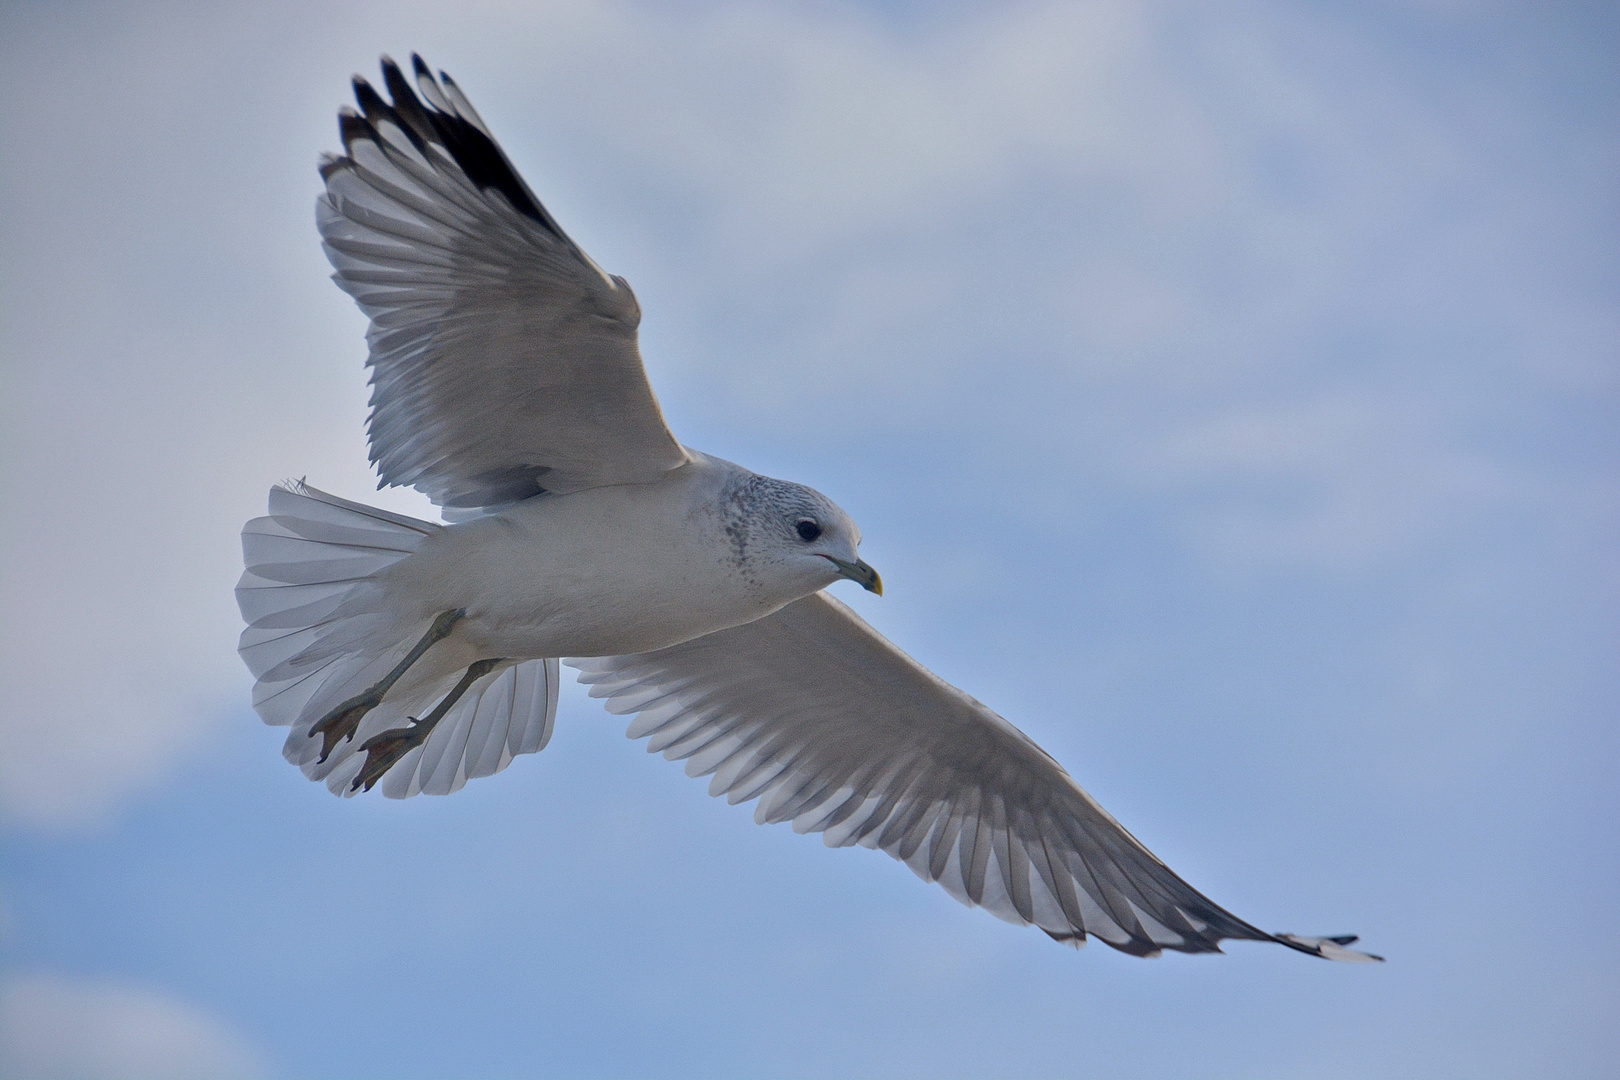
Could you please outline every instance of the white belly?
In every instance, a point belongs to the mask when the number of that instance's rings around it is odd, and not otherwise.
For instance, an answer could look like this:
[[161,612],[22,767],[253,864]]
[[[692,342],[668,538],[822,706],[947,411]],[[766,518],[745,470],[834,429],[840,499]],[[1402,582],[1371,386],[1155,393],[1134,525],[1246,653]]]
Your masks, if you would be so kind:
[[613,655],[650,651],[765,616],[797,596],[770,596],[742,569],[721,532],[712,504],[723,477],[714,465],[700,464],[673,471],[660,484],[602,488],[529,500],[504,513],[447,528],[429,539],[418,552],[383,573],[383,583],[402,615],[424,623],[442,610],[465,609],[466,614],[436,658],[449,665],[480,657],[526,658]]

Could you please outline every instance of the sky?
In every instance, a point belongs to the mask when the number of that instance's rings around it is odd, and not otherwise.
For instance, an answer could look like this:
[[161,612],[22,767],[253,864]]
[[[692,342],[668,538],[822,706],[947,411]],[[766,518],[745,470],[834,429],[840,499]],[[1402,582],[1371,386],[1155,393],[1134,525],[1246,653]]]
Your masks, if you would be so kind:
[[[1620,815],[1619,654],[1620,20],[1610,4],[1482,2],[708,3],[66,3],[0,5],[0,364],[0,583],[0,1073],[20,1080],[545,1077],[1601,1077],[1620,1056]],[[1280,948],[1234,942],[1225,956],[1136,960],[1095,944],[1078,954],[961,905],[880,855],[759,826],[643,747],[571,683],[549,748],[447,798],[336,800],[280,759],[281,732],[258,722],[235,648],[239,529],[284,477],[427,517],[415,492],[377,491],[364,454],[364,319],[328,280],[313,226],[317,155],[332,150],[349,75],[416,50],[457,78],[541,199],[595,260],[636,287],[648,370],[675,434],[689,445],[825,491],[856,517],[887,595],[837,590],[898,645],[1026,730],[1171,867],[1240,917],[1278,932],[1358,933],[1386,965],[1326,965]]]

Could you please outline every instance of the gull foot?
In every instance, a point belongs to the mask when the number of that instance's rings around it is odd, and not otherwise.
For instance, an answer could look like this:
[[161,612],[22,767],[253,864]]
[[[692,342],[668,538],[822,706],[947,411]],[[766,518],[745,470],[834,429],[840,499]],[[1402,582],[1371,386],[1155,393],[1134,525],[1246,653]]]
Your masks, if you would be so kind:
[[353,737],[363,716],[382,701],[382,695],[375,688],[340,704],[310,728],[309,736],[321,735],[324,743],[318,761],[324,763],[339,742]]
[[479,660],[468,667],[454,688],[433,710],[420,720],[410,717],[411,727],[388,730],[374,736],[360,746],[367,753],[367,758],[349,790],[370,789],[388,770],[413,748],[423,743],[437,724],[476,681],[505,661],[498,658]]
[[387,676],[368,690],[340,704],[310,728],[309,736],[323,735],[323,746],[318,761],[324,763],[339,741],[353,737],[362,718],[382,701],[383,697],[399,679],[433,644],[449,635],[455,625],[465,614],[465,609],[452,609],[436,616],[425,635]]
[[366,752],[367,757],[360,771],[351,784],[351,791],[362,790],[369,791],[380,778],[407,753],[423,742],[431,729],[431,725],[424,725],[412,718],[411,727],[387,730],[368,739],[360,749]]

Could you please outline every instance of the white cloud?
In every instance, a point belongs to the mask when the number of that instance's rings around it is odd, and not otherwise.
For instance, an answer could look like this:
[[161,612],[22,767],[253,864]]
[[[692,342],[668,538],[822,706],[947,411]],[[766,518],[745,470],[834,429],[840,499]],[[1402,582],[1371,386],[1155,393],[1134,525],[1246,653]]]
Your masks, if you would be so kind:
[[[1487,457],[1444,445],[1445,433],[1431,430],[1435,418],[1429,409],[1407,409],[1361,395],[1339,394],[1262,409],[1234,410],[1176,430],[1143,456],[1142,472],[1167,489],[1180,488],[1195,506],[1188,521],[1214,553],[1237,563],[1287,561],[1310,567],[1363,566],[1382,555],[1433,540],[1437,529],[1467,527],[1479,514],[1509,501],[1530,502],[1533,484]],[[1220,491],[1220,498],[1198,497],[1198,492]]]
[[[623,21],[582,49],[570,48],[572,65],[552,72],[557,81],[599,83],[586,74],[629,52],[617,89],[591,104],[613,139],[698,192],[713,216],[710,242],[724,243],[735,257],[776,263],[839,248],[853,237],[910,228],[997,196],[1032,165],[1050,164],[1074,173],[1094,169],[1170,193],[1197,194],[1203,187],[1181,171],[1173,183],[1162,164],[1196,157],[1199,132],[1152,54],[1150,6],[1097,2],[993,7],[905,34],[855,10],[731,4],[649,27],[646,12],[617,5]],[[971,244],[974,220],[964,217],[959,239]],[[1142,139],[1143,125],[1169,138]]]
[[147,987],[109,979],[32,974],[11,976],[0,985],[0,1073],[15,1080],[248,1080],[266,1075],[265,1063],[247,1041],[227,1025],[195,1007]]

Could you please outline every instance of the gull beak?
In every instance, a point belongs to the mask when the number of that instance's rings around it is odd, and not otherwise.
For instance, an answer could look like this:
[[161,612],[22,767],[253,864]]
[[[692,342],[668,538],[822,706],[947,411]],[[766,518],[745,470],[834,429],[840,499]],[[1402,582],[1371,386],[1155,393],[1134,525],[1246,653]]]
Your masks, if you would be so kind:
[[881,579],[877,571],[862,560],[850,562],[823,553],[822,557],[828,559],[839,571],[841,576],[855,582],[868,591],[881,596],[883,591]]

